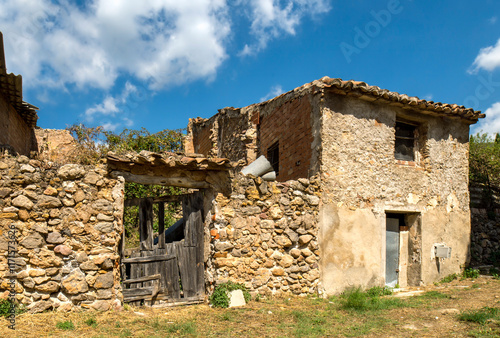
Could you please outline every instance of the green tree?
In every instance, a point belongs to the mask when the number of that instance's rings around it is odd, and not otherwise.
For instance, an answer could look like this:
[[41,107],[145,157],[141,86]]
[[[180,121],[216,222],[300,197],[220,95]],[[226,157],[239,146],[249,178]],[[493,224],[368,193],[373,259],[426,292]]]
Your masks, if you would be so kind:
[[500,192],[500,137],[498,133],[493,137],[486,133],[479,133],[470,136],[470,147],[469,164],[470,168],[469,173],[471,182],[482,184],[487,188],[487,198],[491,204],[494,191]]
[[[94,164],[104,157],[109,150],[119,153],[125,153],[131,151],[139,152],[145,150],[156,152],[182,152],[183,129],[171,130],[167,129],[152,134],[144,128],[138,130],[126,129],[118,134],[106,130],[102,127],[87,127],[82,124],[76,124],[67,128],[71,133],[77,142],[78,146],[71,160],[84,164]],[[185,189],[173,187],[156,185],[145,185],[129,182],[125,184],[125,199],[161,196],[168,195],[177,195],[183,193]],[[138,206],[125,207],[124,214],[124,222],[126,234],[128,241],[127,246],[134,246],[138,240]],[[176,222],[176,215],[180,210],[180,205],[175,203],[169,203],[165,210],[165,228]],[[156,216],[153,225],[154,230],[158,231],[158,220]],[[154,204],[154,212],[157,216],[158,206]]]

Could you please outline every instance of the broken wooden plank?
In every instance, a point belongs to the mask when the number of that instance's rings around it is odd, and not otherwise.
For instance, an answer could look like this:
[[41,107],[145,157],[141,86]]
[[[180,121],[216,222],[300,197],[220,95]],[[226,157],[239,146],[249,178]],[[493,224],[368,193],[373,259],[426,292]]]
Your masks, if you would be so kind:
[[142,257],[126,258],[122,260],[125,263],[147,263],[159,261],[164,261],[169,260],[175,258],[175,255],[170,254],[168,255],[155,255],[144,257]]
[[151,296],[153,291],[153,287],[141,287],[143,288],[127,289],[122,290],[122,293],[124,297],[124,300],[130,297],[145,296]]
[[125,284],[129,284],[143,282],[155,280],[159,280],[161,277],[161,275],[159,274],[154,274],[156,275],[146,276],[142,277],[133,279],[125,280],[121,283]]
[[153,204],[151,198],[146,198],[141,200],[139,208],[139,221],[140,243],[140,247],[141,251],[146,250],[152,250],[153,246]]
[[[177,253],[177,248],[178,242],[167,243],[167,252],[169,255],[173,255],[177,256],[173,259],[165,262],[164,266],[165,270],[165,275],[166,293],[172,297],[172,298],[176,299],[180,298],[180,282],[179,284],[180,279],[178,262]],[[162,274],[164,273],[162,269]]]
[[158,205],[158,230],[159,234],[158,239],[158,248],[161,249],[165,248],[165,207],[164,202],[160,202]]

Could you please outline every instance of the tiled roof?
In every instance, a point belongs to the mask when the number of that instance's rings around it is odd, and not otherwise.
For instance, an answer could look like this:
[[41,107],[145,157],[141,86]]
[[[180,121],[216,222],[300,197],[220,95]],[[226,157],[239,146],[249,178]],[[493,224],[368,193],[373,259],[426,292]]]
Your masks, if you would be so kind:
[[38,108],[22,100],[23,97],[22,92],[22,79],[21,75],[16,75],[7,73],[5,59],[2,33],[0,31],[0,91],[15,109],[17,112],[23,119],[29,127],[34,128],[38,119],[37,112]]
[[165,169],[178,169],[190,171],[201,171],[205,170],[216,171],[226,171],[233,168],[229,160],[224,158],[206,158],[198,154],[186,154],[190,156],[168,152],[158,153],[143,150],[139,153],[131,152],[123,155],[119,155],[113,152],[108,152],[107,159],[108,168],[112,170],[116,169],[133,172],[135,167],[159,167]]
[[[365,100],[383,102],[405,109],[410,109],[442,116],[457,117],[467,120],[474,123],[480,118],[484,118],[486,114],[483,114],[479,111],[454,104],[449,104],[421,99],[417,97],[412,97],[375,86],[371,86],[364,82],[351,80],[345,81],[339,78],[334,78],[324,77],[319,80],[311,82],[279,96],[266,102],[277,100],[285,100],[289,99],[291,95],[295,95],[301,92],[307,92],[315,88],[320,88],[331,91],[338,94],[352,96]],[[265,104],[262,103],[256,105]]]

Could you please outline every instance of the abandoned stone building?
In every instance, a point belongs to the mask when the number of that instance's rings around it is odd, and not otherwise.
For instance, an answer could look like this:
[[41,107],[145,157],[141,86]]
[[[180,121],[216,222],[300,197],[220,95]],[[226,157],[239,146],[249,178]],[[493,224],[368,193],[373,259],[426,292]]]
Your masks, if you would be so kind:
[[12,152],[18,153],[24,155],[29,155],[31,151],[37,151],[35,132],[36,123],[38,118],[37,113],[38,108],[28,103],[23,101],[22,80],[21,75],[16,75],[7,73],[4,51],[3,37],[0,31],[0,149],[8,149]]
[[[105,310],[119,307],[125,302],[147,302],[188,303],[204,301],[217,284],[229,280],[243,283],[253,293],[270,294],[291,293],[301,295],[316,293],[335,294],[350,286],[415,285],[427,284],[460,270],[467,263],[471,236],[468,182],[468,126],[485,116],[479,112],[460,106],[420,100],[359,82],[323,78],[265,102],[238,109],[227,107],[211,118],[190,120],[183,154],[142,152],[125,154],[109,153],[105,161],[93,166],[65,163],[64,155],[74,150],[75,145],[64,131],[38,130],[38,148],[33,147],[36,108],[22,101],[20,78],[6,73],[4,61],[0,66],[0,117],[0,143],[9,145],[17,155],[0,154],[0,296],[6,297],[14,284],[16,298],[35,312],[47,309],[70,310],[75,306]],[[182,195],[123,199],[126,182],[181,187],[186,189]],[[124,207],[139,206],[139,247],[128,250],[124,248]],[[253,163],[262,154],[269,160],[269,170],[275,170],[276,180],[267,181],[261,177],[241,174],[241,169]],[[182,218],[166,231],[164,218],[165,204],[174,202],[182,204]],[[154,233],[152,225],[154,219],[158,221],[158,232]],[[34,148],[38,156],[27,157]]]
[[265,182],[255,182],[233,195],[219,211],[220,220],[211,223],[214,245],[212,272],[215,278],[234,278],[270,292],[290,290],[295,293],[323,291],[328,294],[338,293],[350,286],[399,285],[418,285],[431,283],[464,267],[468,260],[471,233],[468,182],[468,146],[469,126],[485,115],[461,106],[423,100],[354,81],[345,81],[325,77],[265,102],[242,108],[225,108],[210,119],[193,119],[189,121],[186,151],[227,158],[243,166],[263,155],[270,161],[279,182],[271,187],[261,187]]

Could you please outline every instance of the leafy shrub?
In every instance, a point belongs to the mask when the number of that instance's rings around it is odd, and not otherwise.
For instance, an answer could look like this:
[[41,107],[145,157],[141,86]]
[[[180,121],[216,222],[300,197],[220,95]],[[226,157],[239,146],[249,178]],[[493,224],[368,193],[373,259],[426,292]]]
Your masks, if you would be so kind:
[[457,279],[459,276],[458,274],[454,273],[452,274],[451,274],[443,278],[440,282],[441,283],[448,283],[452,281]]
[[64,330],[74,330],[75,328],[74,324],[70,321],[65,321],[63,322],[58,322],[56,325],[57,328]]
[[225,308],[229,307],[229,293],[235,290],[242,290],[244,297],[246,302],[249,302],[251,298],[250,294],[244,285],[240,283],[236,283],[229,281],[218,285],[215,289],[213,293],[210,297],[210,302],[214,307],[218,307]]
[[[12,303],[10,299],[2,299],[4,300],[0,300],[0,316],[4,316],[5,317],[10,316],[11,312],[11,305]],[[26,312],[26,310],[25,306],[20,304],[16,304],[16,315]]]
[[486,133],[482,134],[478,133],[470,137],[470,149],[469,162],[470,168],[469,173],[471,181],[485,184],[488,189],[487,193],[484,197],[488,204],[492,203],[491,194],[492,196],[492,190],[498,190],[500,187],[500,135],[497,133],[494,138]]
[[463,277],[463,279],[469,278],[473,279],[477,279],[479,277],[480,273],[478,269],[475,269],[469,268],[464,270],[462,275]]
[[378,286],[376,286],[367,290],[366,293],[371,297],[381,296],[388,295],[392,295],[393,293],[393,292],[390,288],[386,286],[382,287]]

